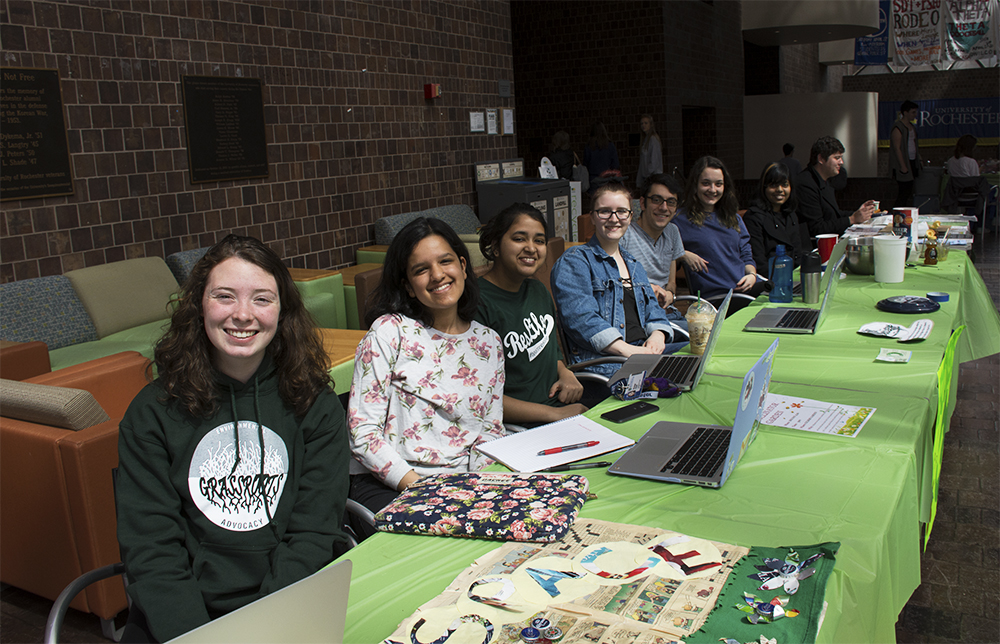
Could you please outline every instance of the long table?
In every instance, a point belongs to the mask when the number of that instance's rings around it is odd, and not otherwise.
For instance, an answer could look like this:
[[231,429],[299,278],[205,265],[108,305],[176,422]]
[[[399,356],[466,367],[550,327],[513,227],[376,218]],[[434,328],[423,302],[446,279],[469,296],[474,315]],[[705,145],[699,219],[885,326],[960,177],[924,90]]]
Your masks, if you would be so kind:
[[[612,476],[601,470],[585,471],[597,498],[584,504],[581,516],[681,531],[694,536],[749,546],[792,546],[839,540],[842,546],[826,592],[827,607],[818,642],[893,641],[896,617],[920,581],[920,526],[925,514],[929,444],[938,412],[937,370],[953,325],[968,325],[958,354],[961,361],[997,352],[1000,341],[1000,321],[979,277],[961,253],[953,252],[942,269],[909,269],[902,285],[875,285],[871,277],[851,276],[840,285],[831,313],[818,335],[807,337],[781,336],[771,388],[776,393],[854,405],[874,405],[879,409],[855,439],[764,426],[723,489],[713,490]],[[497,542],[386,534],[382,532],[345,555],[355,563],[345,642],[376,642],[388,636],[418,606],[440,593],[455,576],[482,554],[498,546]],[[657,419],[732,423],[742,376],[775,335],[743,333],[742,326],[762,303],[730,317],[705,376],[695,390],[677,398],[657,401],[660,412],[613,428],[636,439]],[[935,318],[935,333],[923,343],[906,347],[915,353],[909,364],[874,364],[878,346],[895,346],[893,341],[856,335],[859,321],[893,320],[871,307],[881,298],[897,294],[922,294],[933,289],[951,293],[951,300]],[[586,414],[593,418],[623,403],[609,399]]]

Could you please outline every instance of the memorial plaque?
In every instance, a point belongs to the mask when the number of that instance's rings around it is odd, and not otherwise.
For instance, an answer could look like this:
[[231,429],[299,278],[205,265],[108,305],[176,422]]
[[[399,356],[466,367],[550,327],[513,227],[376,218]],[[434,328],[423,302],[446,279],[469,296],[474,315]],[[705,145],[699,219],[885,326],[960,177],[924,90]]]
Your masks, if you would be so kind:
[[0,71],[0,176],[0,200],[4,201],[73,194],[74,190],[58,70],[2,67]]
[[261,80],[257,79],[232,77],[181,76],[191,183],[199,183],[239,179],[267,177],[269,172],[267,160],[266,139]]

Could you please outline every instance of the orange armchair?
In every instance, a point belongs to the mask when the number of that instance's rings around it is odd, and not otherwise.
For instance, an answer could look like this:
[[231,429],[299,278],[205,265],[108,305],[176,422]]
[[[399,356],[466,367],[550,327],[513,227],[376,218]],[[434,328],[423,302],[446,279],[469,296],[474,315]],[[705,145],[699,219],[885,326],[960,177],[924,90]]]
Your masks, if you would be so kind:
[[[120,560],[111,469],[117,467],[118,424],[135,395],[147,382],[148,360],[132,350],[29,378],[24,382],[88,390],[111,419],[85,429],[74,431],[0,416],[0,580],[53,601],[64,587],[83,573]],[[122,580],[109,579],[89,587],[72,602],[73,607],[108,620],[127,606]]]

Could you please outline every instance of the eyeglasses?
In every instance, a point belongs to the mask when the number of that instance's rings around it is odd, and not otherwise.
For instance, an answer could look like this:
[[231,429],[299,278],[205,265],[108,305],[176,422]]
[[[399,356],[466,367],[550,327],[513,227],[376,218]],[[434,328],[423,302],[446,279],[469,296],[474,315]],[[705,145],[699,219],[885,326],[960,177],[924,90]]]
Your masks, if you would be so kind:
[[613,215],[619,220],[628,220],[632,215],[632,211],[625,209],[614,210],[609,208],[600,208],[593,211],[600,220],[608,220]]
[[665,203],[670,208],[675,208],[679,205],[677,199],[673,198],[668,198],[666,199],[661,196],[657,195],[651,195],[646,197],[647,200],[655,206],[660,206]]

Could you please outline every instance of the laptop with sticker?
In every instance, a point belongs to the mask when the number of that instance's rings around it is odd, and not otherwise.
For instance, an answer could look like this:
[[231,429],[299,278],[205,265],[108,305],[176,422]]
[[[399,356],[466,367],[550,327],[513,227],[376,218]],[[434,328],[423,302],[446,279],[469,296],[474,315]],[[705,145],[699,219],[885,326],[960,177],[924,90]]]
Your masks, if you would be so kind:
[[749,446],[756,437],[769,387],[774,357],[779,342],[777,338],[744,376],[733,425],[729,426],[662,421],[655,423],[636,444],[607,470],[611,474],[714,488],[719,488],[724,484]]

